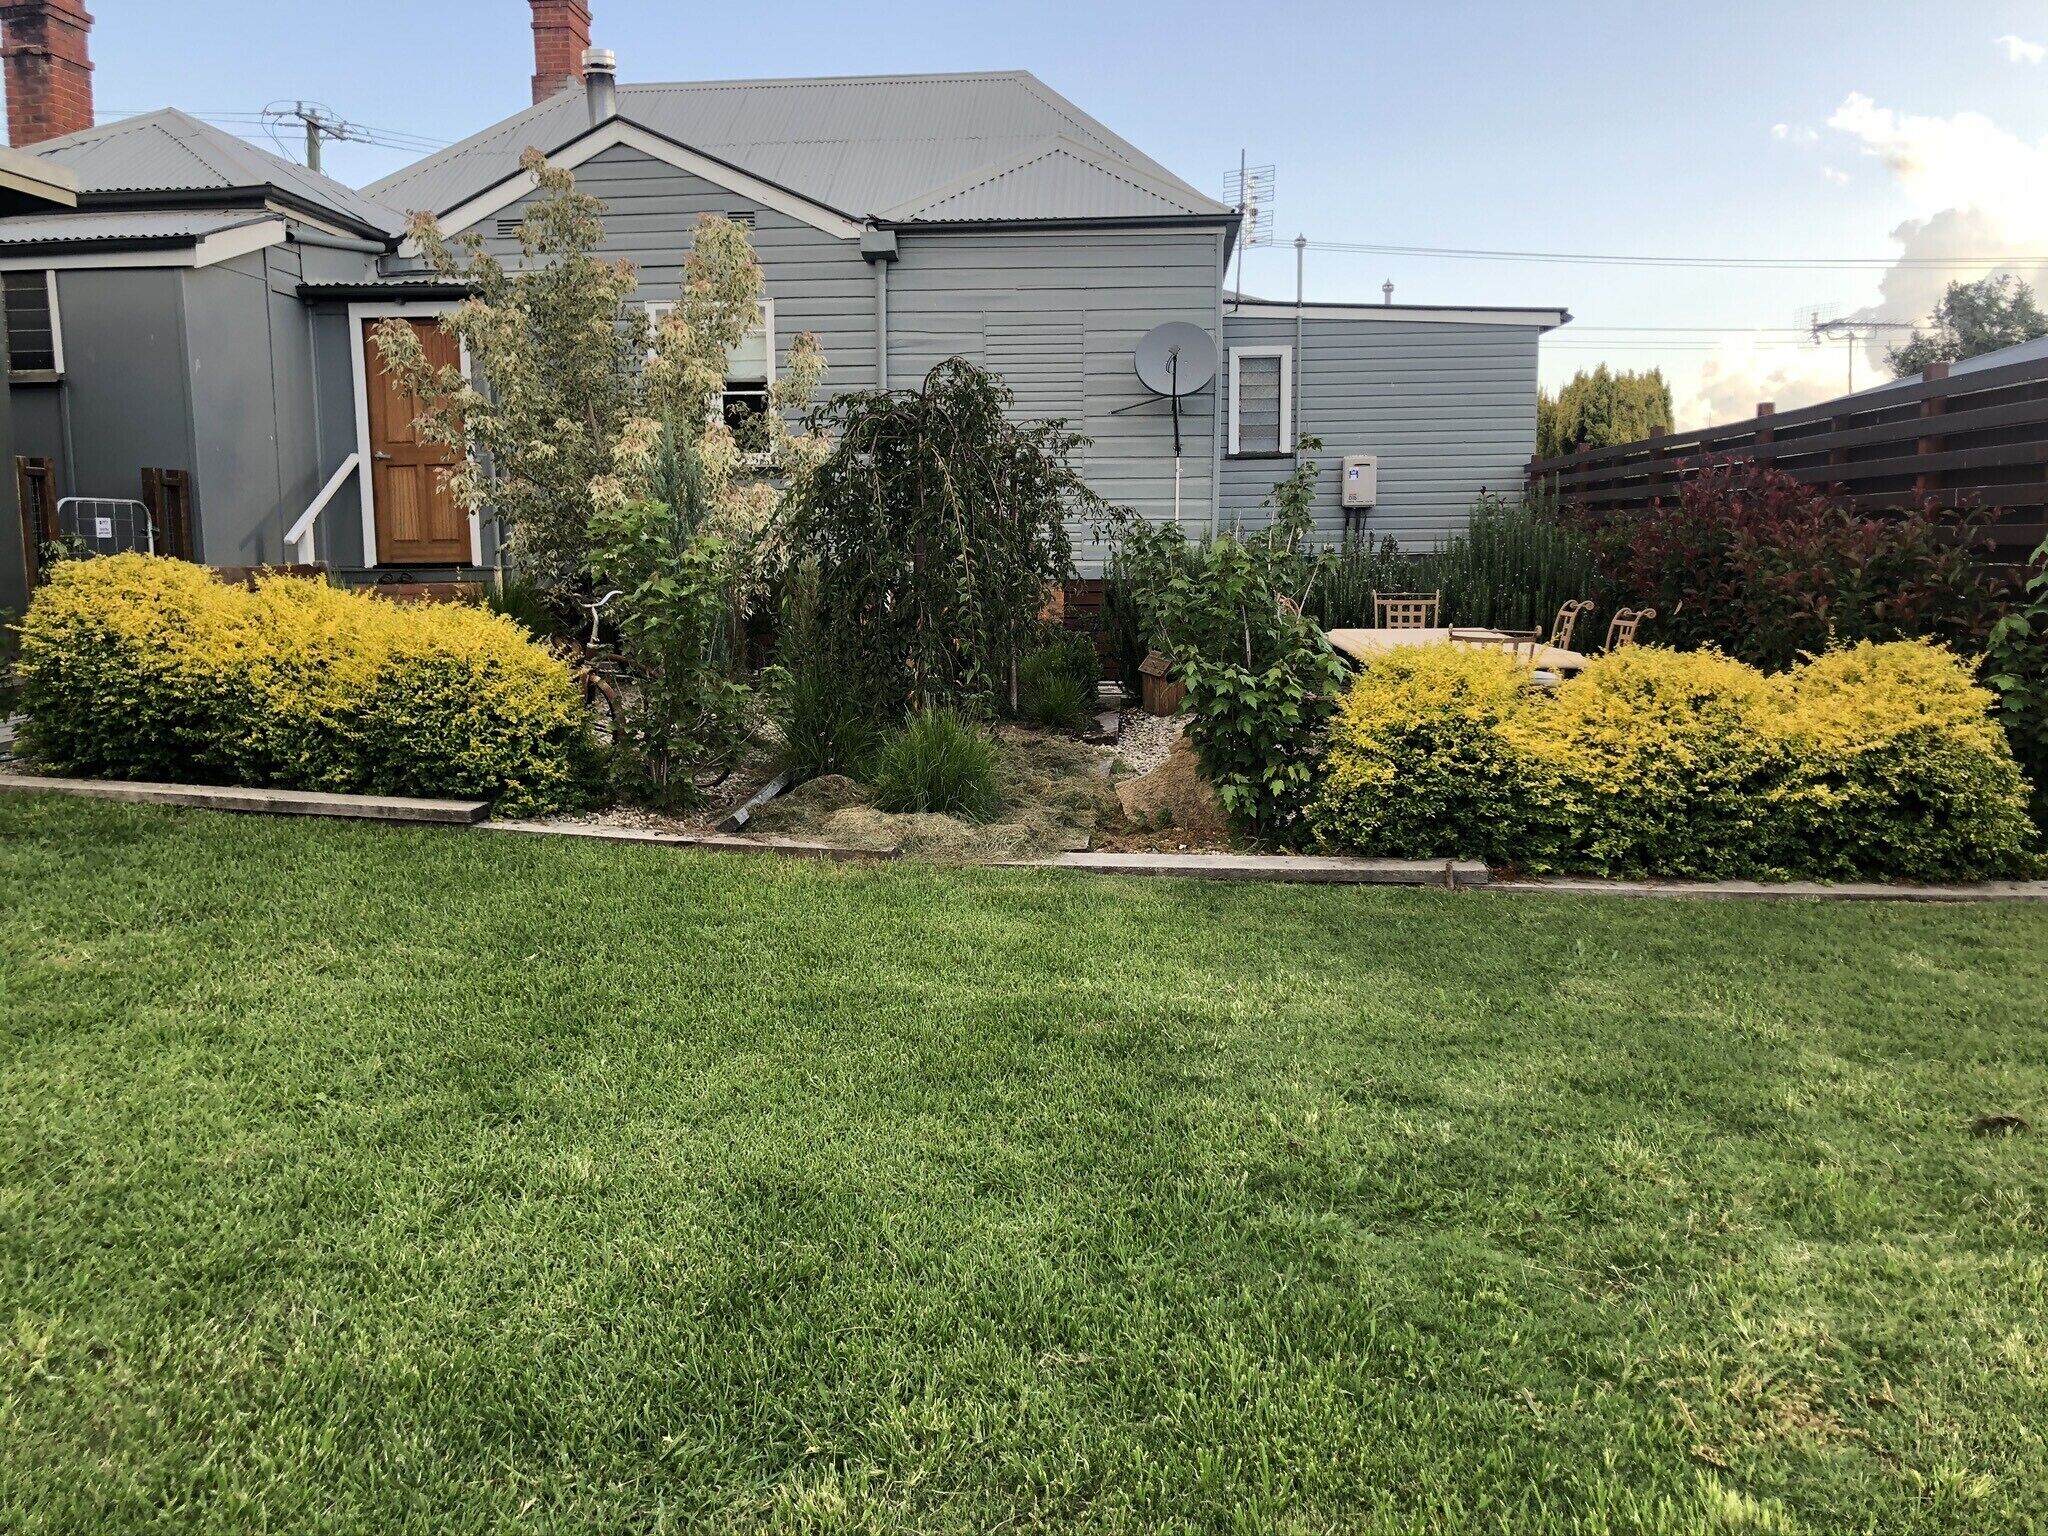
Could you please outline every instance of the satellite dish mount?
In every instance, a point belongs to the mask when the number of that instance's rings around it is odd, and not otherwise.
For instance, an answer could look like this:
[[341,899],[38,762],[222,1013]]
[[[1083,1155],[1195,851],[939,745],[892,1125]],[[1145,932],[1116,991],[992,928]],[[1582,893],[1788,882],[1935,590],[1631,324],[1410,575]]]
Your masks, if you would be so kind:
[[1174,321],[1156,327],[1139,340],[1134,359],[1140,381],[1158,397],[1170,399],[1173,425],[1175,465],[1175,521],[1181,521],[1181,457],[1183,450],[1180,415],[1180,400],[1201,390],[1214,379],[1217,369],[1217,345],[1207,331],[1189,322]]

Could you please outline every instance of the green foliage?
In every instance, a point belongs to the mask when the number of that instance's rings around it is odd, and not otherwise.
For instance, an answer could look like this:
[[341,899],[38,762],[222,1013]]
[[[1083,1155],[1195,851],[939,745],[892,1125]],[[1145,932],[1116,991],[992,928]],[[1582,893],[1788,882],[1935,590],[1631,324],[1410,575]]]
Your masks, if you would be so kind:
[[[1269,527],[1247,535],[1227,534],[1204,546],[1190,547],[1178,525],[1153,525],[1128,512],[1109,519],[1103,530],[1129,575],[1146,636],[1172,658],[1187,692],[1183,707],[1190,715],[1189,734],[1205,772],[1230,816],[1255,836],[1282,841],[1295,835],[1314,788],[1322,725],[1344,671],[1320,629],[1299,612],[1314,572],[1301,547],[1310,527],[1317,463],[1308,457],[1274,489],[1266,504],[1275,512]],[[1304,437],[1303,449],[1311,453],[1321,443]]]
[[1740,460],[1710,464],[1681,484],[1677,499],[1603,521],[1593,534],[1599,598],[1605,608],[1648,605],[1656,610],[1655,637],[1683,649],[1710,646],[1765,669],[1782,669],[1833,644],[1929,636],[1971,651],[1980,646],[1994,615],[1995,586],[1981,557],[1982,512],[1953,513],[1932,502],[1874,516],[1772,465]]
[[563,613],[532,578],[517,570],[509,569],[500,572],[497,579],[486,591],[484,602],[489,611],[511,619],[538,640],[574,638],[576,628],[573,619]]
[[1911,340],[1888,350],[1887,361],[1896,378],[1922,372],[1930,363],[1959,361],[2048,335],[2048,315],[2042,312],[2030,285],[2013,273],[1999,273],[1974,281],[1952,281],[1935,307],[1931,332],[1914,331]]
[[818,609],[820,584],[815,561],[793,564],[783,573],[778,655],[782,684],[776,700],[775,720],[783,741],[779,766],[799,783],[831,773],[863,780],[870,776],[881,733],[859,699],[847,690],[821,651]]
[[401,603],[301,579],[265,578],[254,592],[226,585],[199,566],[137,554],[63,562],[36,594],[22,626],[22,701],[29,714],[29,744],[54,768],[93,776],[385,794],[489,798],[507,815],[553,810],[576,799],[588,746],[578,697],[566,669],[506,619],[474,606]]
[[1579,523],[1561,515],[1547,492],[1512,499],[1485,492],[1474,503],[1467,526],[1437,550],[1404,554],[1390,537],[1376,545],[1367,539],[1351,539],[1318,555],[1304,608],[1324,629],[1374,626],[1373,592],[1440,591],[1445,624],[1548,631],[1564,601],[1588,597],[1595,588],[1591,538]]
[[1670,388],[1659,371],[1614,373],[1603,363],[1590,373],[1582,370],[1554,396],[1539,391],[1537,452],[1540,457],[1553,457],[1583,446],[1599,448],[1646,439],[1653,427],[1669,428],[1674,424]]
[[1310,822],[1323,845],[1389,856],[1474,856],[1535,869],[1636,876],[1970,879],[2027,873],[2037,865],[2021,780],[1990,712],[1994,700],[1954,655],[1925,642],[1900,642],[1835,650],[1774,678],[1715,654],[1634,645],[1606,655],[1549,695],[1529,686],[1529,668],[1500,655],[1445,646],[1400,651],[1364,667],[1329,731],[1329,756]]
[[947,814],[978,823],[992,820],[1000,804],[994,743],[973,721],[951,708],[919,711],[880,747],[873,782],[876,808],[887,812]]
[[874,719],[895,719],[906,710],[945,706],[990,708],[1007,693],[1012,665],[1034,638],[1048,587],[1073,573],[1067,520],[1097,514],[1101,504],[1082,479],[1073,458],[1086,440],[1059,421],[1019,423],[1010,419],[1011,393],[998,377],[957,357],[938,364],[916,390],[841,394],[819,411],[819,425],[837,441],[804,492],[789,499],[781,545],[816,566],[819,587],[817,648],[822,661]]
[[620,736],[615,742],[623,783],[636,795],[657,804],[688,804],[696,798],[696,777],[725,771],[744,745],[747,689],[730,671],[729,604],[732,574],[723,540],[698,531],[703,515],[703,480],[694,451],[665,432],[656,482],[666,498],[601,502],[589,523],[590,567],[599,584],[620,593],[605,615],[612,621],[634,684],[625,694]]
[[2014,605],[1991,630],[1987,644],[1986,681],[1999,695],[2001,717],[2014,754],[2033,785],[2032,811],[2037,824],[2048,831],[2048,540],[2033,552],[2022,600]]
[[1098,694],[1099,662],[1091,636],[1050,625],[1044,643],[1024,656],[1018,666],[1019,711],[1022,717],[1041,726],[1064,729],[1078,728],[1092,719]]

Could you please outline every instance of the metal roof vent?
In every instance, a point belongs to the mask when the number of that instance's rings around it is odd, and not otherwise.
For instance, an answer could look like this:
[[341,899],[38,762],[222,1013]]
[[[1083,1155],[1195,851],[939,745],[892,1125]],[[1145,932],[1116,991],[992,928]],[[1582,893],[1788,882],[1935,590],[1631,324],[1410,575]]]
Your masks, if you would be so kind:
[[617,66],[613,50],[593,47],[585,50],[581,60],[583,69],[591,126],[595,127],[617,116]]

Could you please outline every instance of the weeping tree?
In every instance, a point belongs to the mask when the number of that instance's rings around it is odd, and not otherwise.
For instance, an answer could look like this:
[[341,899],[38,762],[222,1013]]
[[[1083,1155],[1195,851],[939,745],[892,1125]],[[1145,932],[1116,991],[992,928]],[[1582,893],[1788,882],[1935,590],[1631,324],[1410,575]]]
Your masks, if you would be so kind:
[[1073,463],[1086,439],[1059,420],[1018,422],[1010,418],[1011,393],[998,377],[957,357],[935,366],[917,389],[842,394],[818,412],[818,426],[835,445],[784,510],[781,546],[802,560],[813,589],[808,656],[796,660],[837,680],[843,695],[873,720],[891,721],[911,709],[987,707],[1008,692],[1016,659],[1034,640],[1050,587],[1073,574],[1068,520],[1100,518],[1102,506]]

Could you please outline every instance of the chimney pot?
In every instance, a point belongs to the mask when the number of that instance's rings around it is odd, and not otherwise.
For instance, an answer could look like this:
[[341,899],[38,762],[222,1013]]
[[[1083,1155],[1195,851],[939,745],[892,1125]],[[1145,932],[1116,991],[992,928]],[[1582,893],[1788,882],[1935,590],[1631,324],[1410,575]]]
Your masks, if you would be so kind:
[[4,65],[10,144],[24,147],[93,127],[95,120],[88,41],[93,19],[78,0],[0,0],[0,56],[4,56]]
[[586,0],[530,0],[534,38],[535,72],[532,78],[532,98],[536,104],[555,94],[571,81],[582,82],[583,58],[590,45],[591,12]]

